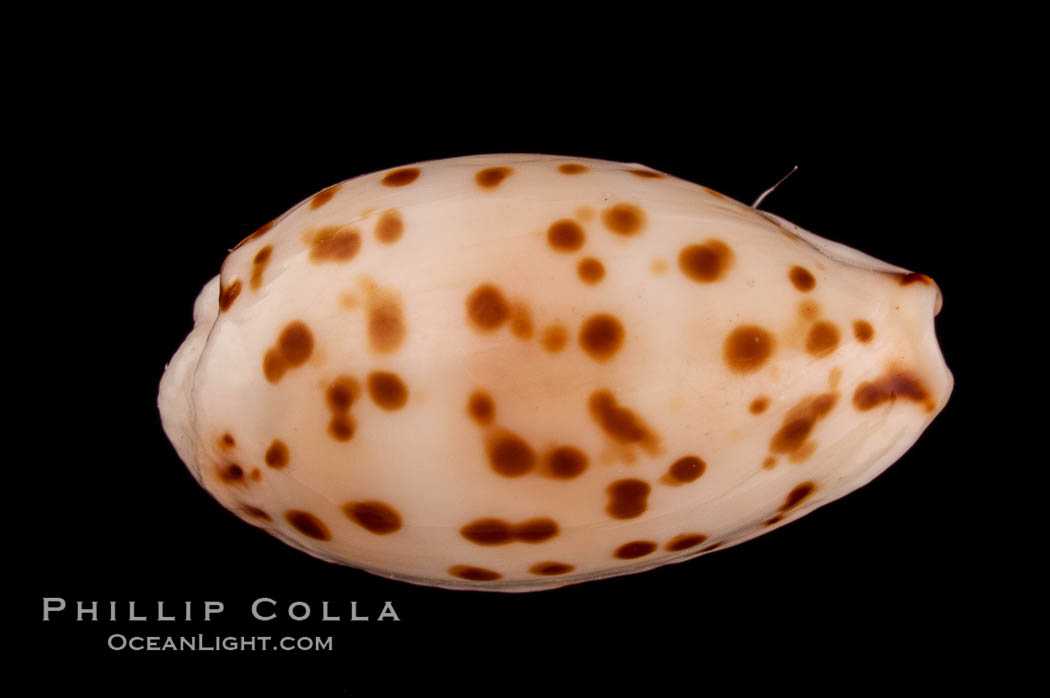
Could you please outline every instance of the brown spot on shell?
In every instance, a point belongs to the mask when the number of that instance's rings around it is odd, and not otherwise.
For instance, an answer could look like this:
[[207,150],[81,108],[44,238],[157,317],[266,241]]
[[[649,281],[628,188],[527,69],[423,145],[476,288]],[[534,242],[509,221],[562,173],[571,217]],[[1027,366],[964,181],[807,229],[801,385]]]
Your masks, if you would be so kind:
[[508,167],[491,167],[483,169],[476,173],[475,180],[480,187],[489,189],[493,189],[499,186],[503,180],[510,176],[514,171]]
[[510,317],[510,307],[499,288],[491,284],[482,284],[475,288],[466,301],[468,317],[476,329],[486,332],[495,330],[504,324]]
[[363,502],[351,502],[344,505],[343,511],[350,519],[372,533],[379,535],[386,535],[401,529],[402,521],[398,512],[386,503],[378,501],[365,501]]
[[449,574],[453,576],[472,581],[493,581],[501,578],[500,574],[489,569],[464,565],[456,565],[449,568]]
[[784,513],[794,508],[810,495],[816,488],[815,484],[811,481],[806,481],[795,487],[787,496],[784,503],[779,509],[779,513],[765,522],[764,525],[771,526],[780,522],[785,518]]
[[727,199],[728,197],[714,190],[704,187],[705,191],[716,198],[721,199]]
[[735,257],[730,247],[722,241],[717,239],[710,239],[701,245],[696,244],[687,246],[680,251],[678,261],[680,270],[689,278],[698,283],[710,283],[723,278],[733,264]]
[[795,507],[812,494],[817,486],[811,481],[806,481],[795,487],[787,496],[784,503],[780,508],[781,511],[787,511]]
[[666,178],[664,174],[650,170],[644,169],[634,168],[627,171],[641,178]]
[[559,528],[557,524],[554,520],[547,518],[540,518],[527,521],[514,526],[513,531],[513,535],[515,539],[521,542],[532,544],[537,544],[549,540],[558,534]]
[[532,449],[522,438],[508,431],[504,431],[488,440],[488,453],[491,467],[498,473],[507,477],[517,477],[525,474],[533,468],[535,461],[535,454]]
[[565,327],[559,324],[554,324],[545,329],[541,340],[544,347],[548,352],[555,353],[561,351],[568,342],[568,333]]
[[854,335],[857,341],[864,343],[870,342],[874,336],[874,328],[870,323],[864,320],[856,320],[853,324]]
[[219,477],[223,482],[230,483],[238,483],[243,481],[244,477],[244,470],[238,464],[231,463],[218,467],[217,472]]
[[646,218],[644,211],[636,205],[625,203],[620,203],[607,208],[602,213],[602,221],[608,229],[617,234],[628,236],[637,234],[645,228]]
[[337,413],[349,410],[360,391],[359,385],[356,379],[349,375],[343,374],[334,379],[326,392],[326,399],[330,409]]
[[661,258],[657,258],[651,261],[650,267],[651,271],[654,275],[663,275],[667,273],[669,267],[666,261]]
[[596,214],[593,208],[589,206],[580,206],[575,209],[574,214],[578,219],[584,222],[589,222],[593,220]]
[[770,450],[774,453],[792,453],[802,448],[816,423],[830,412],[836,404],[838,399],[838,393],[828,393],[805,398],[790,409],[784,418],[782,426],[771,439]]
[[242,287],[242,283],[240,279],[235,279],[230,286],[224,287],[220,282],[219,307],[222,312],[227,312],[240,293]]
[[934,404],[925,388],[917,377],[909,371],[901,370],[894,370],[874,381],[868,382],[863,382],[857,387],[853,397],[853,403],[858,410],[865,411],[887,402],[892,401],[899,397],[918,402],[925,401],[927,410],[932,412]]
[[420,168],[414,167],[407,167],[394,170],[386,174],[381,181],[383,185],[394,187],[404,186],[410,184],[418,179],[421,173]]
[[665,549],[669,551],[681,551],[699,545],[707,540],[707,536],[703,534],[693,533],[683,533],[674,538],[665,545]]
[[809,292],[815,287],[816,281],[812,273],[803,267],[799,266],[793,266],[789,272],[789,279],[796,289],[801,292]]
[[657,544],[651,541],[633,541],[620,546],[614,553],[614,557],[621,559],[636,559],[650,554],[658,548]]
[[559,252],[572,252],[581,248],[585,241],[585,234],[581,226],[571,219],[563,219],[555,222],[548,229],[547,239],[550,247]]
[[756,397],[750,404],[749,407],[749,413],[756,415],[762,414],[770,405],[770,400],[766,395]]
[[533,332],[533,322],[531,312],[529,308],[524,302],[517,301],[511,304],[510,326],[511,332],[518,338],[526,341],[532,338]]
[[732,370],[739,373],[751,373],[761,368],[774,352],[776,344],[773,335],[761,327],[753,325],[743,325],[733,330],[728,336],[724,344],[724,356],[727,363]]
[[647,508],[647,499],[651,489],[650,485],[645,481],[637,479],[621,479],[610,484],[607,489],[607,493],[610,499],[606,509],[609,516],[618,519],[628,519],[635,518],[644,513]]
[[476,544],[489,546],[506,544],[511,542],[513,537],[512,528],[508,522],[494,518],[486,518],[471,522],[461,528],[460,533],[462,537]]
[[324,541],[330,540],[331,536],[330,532],[326,525],[318,518],[312,514],[301,510],[288,510],[285,514],[286,520],[301,533],[311,538]]
[[839,343],[840,333],[837,327],[829,322],[823,321],[814,324],[807,335],[806,344],[806,351],[810,354],[816,357],[823,357],[828,355],[833,352]]
[[272,520],[269,514],[263,509],[247,504],[241,504],[241,510],[245,513],[251,516],[268,522]]
[[581,280],[588,285],[595,285],[601,281],[605,275],[605,269],[603,264],[598,259],[591,257],[582,259],[578,264],[577,272]]
[[277,345],[283,359],[289,366],[294,367],[299,366],[306,362],[312,353],[314,345],[313,336],[308,326],[299,319],[286,325],[279,336]]
[[385,211],[381,214],[377,222],[374,230],[374,234],[377,240],[384,244],[392,244],[398,241],[402,236],[404,229],[404,224],[401,214],[398,210],[393,209]]
[[765,458],[762,464],[763,469],[773,469],[775,466],[777,461],[776,458],[770,456]]
[[272,246],[268,245],[259,250],[253,260],[253,268],[250,280],[250,286],[253,290],[257,290],[261,286],[263,274],[270,258],[272,253]]
[[900,285],[909,285],[913,283],[921,283],[925,285],[933,285],[934,283],[932,279],[924,274],[912,272],[908,273],[903,273],[898,275]]
[[280,351],[276,348],[270,348],[264,356],[263,363],[263,369],[264,375],[270,383],[277,383],[283,376],[287,369],[287,365],[282,356]]
[[562,174],[572,175],[581,174],[589,170],[589,167],[576,163],[566,163],[559,166],[558,169]]
[[234,447],[236,444],[234,437],[229,432],[225,432],[220,438],[219,443],[221,449],[226,449]]
[[344,225],[345,226],[328,225],[308,233],[310,244],[309,260],[316,263],[331,262],[345,262],[355,258],[361,247],[361,235],[355,227]]
[[274,439],[268,448],[264,456],[264,460],[269,467],[279,469],[287,466],[290,459],[290,454],[287,446],[282,440]]
[[651,450],[655,444],[656,438],[643,421],[639,418],[629,409],[618,405],[611,391],[602,389],[596,391],[590,396],[588,405],[591,415],[609,437],[618,442],[627,444],[640,443]]
[[249,477],[255,481],[259,481],[263,478],[259,468],[253,468],[250,473]]
[[532,574],[547,576],[552,576],[565,574],[574,570],[573,566],[568,564],[554,561],[547,561],[534,564],[529,570]]
[[260,237],[270,230],[274,224],[274,220],[266,223],[249,235],[240,241],[231,251],[238,249],[251,240]]
[[395,352],[402,345],[407,332],[400,295],[389,289],[381,289],[373,283],[364,283],[367,297],[368,333],[370,347],[377,353],[384,354]]
[[355,432],[356,425],[352,417],[342,414],[338,414],[333,416],[329,423],[328,433],[336,440],[343,442],[351,440]]
[[623,326],[617,318],[609,314],[602,313],[589,317],[582,326],[579,337],[579,343],[586,353],[596,361],[604,362],[613,357],[622,345],[624,340],[624,331]]
[[313,196],[310,203],[310,208],[315,209],[319,208],[330,201],[339,190],[343,184],[336,184],[325,189]]
[[495,413],[495,407],[494,402],[489,394],[483,391],[475,391],[470,397],[468,401],[467,408],[468,413],[479,425],[487,425],[493,420]]
[[588,457],[580,450],[571,446],[563,446],[554,449],[547,454],[545,460],[545,470],[548,475],[557,479],[571,479],[580,475],[588,466]]
[[799,448],[790,453],[788,457],[791,462],[797,464],[803,462],[812,456],[818,449],[817,441],[809,440],[802,444]]
[[408,390],[404,383],[397,374],[390,372],[380,372],[369,373],[368,380],[368,389],[373,402],[382,409],[391,411],[400,409],[406,404],[408,397]]
[[703,460],[695,456],[684,456],[673,463],[669,468],[664,480],[668,484],[683,484],[692,482],[699,478],[705,472],[706,464]]

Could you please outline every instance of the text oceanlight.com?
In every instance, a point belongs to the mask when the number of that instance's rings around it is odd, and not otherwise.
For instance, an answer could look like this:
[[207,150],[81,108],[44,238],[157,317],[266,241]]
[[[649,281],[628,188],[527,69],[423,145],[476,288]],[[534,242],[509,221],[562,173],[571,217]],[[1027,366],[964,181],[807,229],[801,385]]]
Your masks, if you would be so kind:
[[277,638],[266,636],[210,636],[202,634],[187,636],[128,636],[121,634],[109,635],[107,642],[108,649],[120,651],[263,651],[271,650],[286,651],[333,651],[333,637],[286,636]]

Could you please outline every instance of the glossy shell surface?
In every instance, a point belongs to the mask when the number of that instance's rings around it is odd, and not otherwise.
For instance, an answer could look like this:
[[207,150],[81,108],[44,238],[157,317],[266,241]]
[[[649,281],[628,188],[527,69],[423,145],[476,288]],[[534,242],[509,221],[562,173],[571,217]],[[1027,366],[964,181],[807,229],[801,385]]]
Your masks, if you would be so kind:
[[945,404],[953,386],[933,331],[942,296],[932,280],[830,241],[695,184],[638,165],[580,158],[507,154],[425,162],[357,177],[320,191],[237,245],[196,300],[194,329],[167,367],[158,399],[165,431],[194,476],[217,500],[247,521],[315,556],[405,581],[452,588],[528,591],[640,571],[737,544],[782,525],[867,483],[905,453]]

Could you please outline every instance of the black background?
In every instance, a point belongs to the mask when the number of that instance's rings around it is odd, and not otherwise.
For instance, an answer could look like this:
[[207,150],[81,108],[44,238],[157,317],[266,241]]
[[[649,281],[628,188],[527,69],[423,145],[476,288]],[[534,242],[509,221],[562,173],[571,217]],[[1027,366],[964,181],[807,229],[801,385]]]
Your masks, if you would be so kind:
[[[773,94],[749,88],[731,93],[681,77],[656,84],[639,75],[578,74],[558,86],[527,72],[496,83],[462,74],[428,86],[397,82],[381,93],[351,79],[328,92],[282,83],[279,89],[247,89],[218,79],[205,87],[174,72],[153,88],[129,79],[74,92],[78,118],[55,115],[61,133],[36,216],[65,223],[38,244],[51,255],[36,299],[58,320],[39,329],[32,357],[50,366],[54,380],[36,384],[31,438],[39,445],[29,487],[21,520],[31,524],[32,537],[19,541],[20,577],[29,587],[17,610],[35,634],[31,649],[108,677],[149,665],[173,672],[241,663],[380,673],[437,657],[467,664],[483,658],[512,667],[577,664],[583,652],[598,651],[607,670],[646,657],[647,665],[710,670],[705,658],[727,648],[755,654],[836,649],[886,666],[924,656],[926,643],[966,645],[984,611],[979,575],[961,552],[982,532],[959,530],[960,488],[977,456],[967,435],[978,421],[980,361],[964,311],[973,305],[972,250],[959,209],[959,179],[982,148],[971,141],[963,148],[965,95],[948,86],[875,73],[859,76],[864,88],[844,95],[835,79]],[[762,205],[806,229],[935,278],[945,297],[936,329],[957,387],[948,405],[911,451],[870,485],[752,542],[678,565],[553,591],[518,595],[446,591],[393,582],[313,559],[237,519],[196,484],[161,431],[155,398],[163,368],[190,329],[193,298],[240,239],[315,191],[342,179],[415,161],[486,152],[536,152],[638,163],[699,183],[748,203],[797,164],[800,169]],[[333,635],[334,653],[269,655],[112,652],[105,640],[113,632],[148,634]],[[41,599],[49,595],[75,601],[136,601],[152,615],[157,600],[175,604],[221,600],[227,610],[213,623],[73,623],[69,610],[55,622],[41,623]],[[259,623],[248,615],[252,599],[310,602],[315,614],[310,621]],[[384,601],[393,601],[401,622],[347,623],[351,599],[373,618]],[[339,624],[316,621],[324,600],[345,617]]]

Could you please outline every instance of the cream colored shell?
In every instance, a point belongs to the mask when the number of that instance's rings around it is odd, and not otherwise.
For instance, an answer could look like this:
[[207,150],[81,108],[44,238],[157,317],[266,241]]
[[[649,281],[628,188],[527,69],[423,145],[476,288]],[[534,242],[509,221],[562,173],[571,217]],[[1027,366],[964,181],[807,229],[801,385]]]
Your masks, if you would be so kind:
[[[297,205],[233,251],[196,300],[195,326],[162,377],[159,401],[165,431],[194,476],[222,505],[312,555],[397,579],[445,587],[521,592],[640,571],[748,540],[866,484],[901,456],[943,407],[953,386],[933,333],[941,296],[932,281],[820,237],[694,184],[635,165],[579,158],[513,154],[476,156],[418,163],[414,179],[399,168],[351,179]],[[552,519],[558,532],[544,541],[479,545],[461,533],[470,522],[492,518],[514,526],[535,519]],[[273,381],[264,374],[265,358],[287,325],[300,322],[310,330],[310,356]],[[772,353],[749,373],[733,369],[726,356],[728,335],[741,326],[761,327],[772,337]],[[488,449],[503,429],[520,437],[536,456],[531,470],[511,478],[494,470]],[[601,390],[643,422],[649,437],[623,440],[602,427],[590,405]],[[589,317],[614,316],[623,328],[622,345],[601,361],[584,349],[580,330]],[[333,438],[328,390],[339,376],[352,376],[361,388],[347,412],[355,427],[349,441]],[[695,280],[680,263],[683,249],[720,240],[729,250],[716,281]],[[498,288],[515,317],[483,330],[470,320],[469,298],[483,284]],[[650,488],[643,512],[628,519],[610,515],[610,484],[625,479],[644,481]],[[347,504],[380,501],[399,515],[399,528],[375,533],[346,514]],[[408,391],[404,406],[386,410],[369,397],[368,376],[376,371],[396,374]],[[572,446],[587,456],[587,469],[569,480],[549,477],[544,456],[559,446]],[[585,234],[579,249],[558,249],[548,241],[552,223],[573,220]],[[776,435],[802,413],[810,427],[792,450],[775,449]],[[471,417],[466,405],[477,390],[492,396],[496,415],[488,426]],[[676,483],[668,468],[686,455],[703,460],[703,473],[692,482]],[[824,322],[839,332],[833,348],[806,350],[815,324]],[[606,273],[597,284],[584,283],[577,268],[583,258],[599,259]],[[634,207],[637,227],[630,235],[611,229],[633,221],[608,217],[618,204]],[[290,512],[307,512],[328,530],[328,540],[316,539]],[[271,468],[265,454],[276,439],[287,445],[288,465]],[[557,352],[545,346],[544,338],[555,325],[565,329],[568,342]],[[791,280],[794,266],[807,270],[816,284],[802,291]],[[684,534],[705,538],[682,551],[667,548]],[[573,568],[555,576],[535,573],[544,562]],[[869,323],[874,335],[863,342],[853,330],[856,322]],[[630,553],[653,551],[627,560],[616,556],[623,545],[640,542]],[[757,415],[749,407],[762,395],[769,405]],[[813,397],[827,396],[813,412]]]

